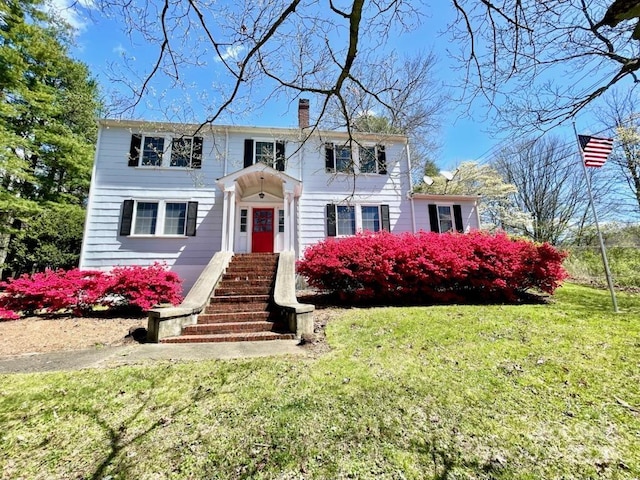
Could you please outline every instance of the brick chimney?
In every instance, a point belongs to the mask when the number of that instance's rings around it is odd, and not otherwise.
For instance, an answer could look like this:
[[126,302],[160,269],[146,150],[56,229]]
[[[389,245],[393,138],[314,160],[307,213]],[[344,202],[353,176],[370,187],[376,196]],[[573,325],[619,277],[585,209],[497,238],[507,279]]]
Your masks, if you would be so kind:
[[309,127],[309,99],[300,99],[299,102],[298,114],[299,128],[302,129]]

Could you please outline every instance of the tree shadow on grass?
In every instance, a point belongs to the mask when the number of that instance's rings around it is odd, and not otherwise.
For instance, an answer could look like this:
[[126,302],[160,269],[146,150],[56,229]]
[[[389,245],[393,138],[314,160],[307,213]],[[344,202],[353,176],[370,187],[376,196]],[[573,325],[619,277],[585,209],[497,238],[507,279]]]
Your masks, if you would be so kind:
[[[154,392],[157,386],[157,382],[153,383],[150,388],[145,390],[145,398],[134,412],[125,419],[112,425],[108,421],[101,417],[101,412],[87,409],[78,411],[94,421],[105,433],[109,442],[109,448],[104,458],[95,468],[94,473],[85,478],[93,480],[99,480],[110,477],[108,473],[125,478],[133,478],[130,471],[133,464],[129,458],[119,458],[126,449],[132,445],[139,444],[143,439],[157,430],[170,424],[195,405],[206,399],[223,393],[228,394],[231,390],[222,388],[232,383],[229,375],[222,372],[215,386],[198,385],[191,394],[180,402],[183,405],[176,405],[167,412],[161,415],[145,428],[132,436],[129,435],[129,426],[137,423],[140,416],[143,412],[155,411],[156,407],[150,402],[155,399]],[[250,376],[251,371],[244,372],[244,377]]]

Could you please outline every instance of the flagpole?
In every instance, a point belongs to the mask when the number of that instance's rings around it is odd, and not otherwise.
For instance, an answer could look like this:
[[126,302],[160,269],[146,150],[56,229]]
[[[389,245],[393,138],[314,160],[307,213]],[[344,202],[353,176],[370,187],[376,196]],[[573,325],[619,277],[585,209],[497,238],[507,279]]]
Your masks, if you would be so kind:
[[581,156],[581,162],[585,178],[589,199],[591,206],[598,238],[607,282],[610,292],[614,310],[615,313],[619,313],[617,301],[608,262],[604,243],[599,226],[599,224],[590,182],[579,139],[575,124],[573,121],[573,127]]

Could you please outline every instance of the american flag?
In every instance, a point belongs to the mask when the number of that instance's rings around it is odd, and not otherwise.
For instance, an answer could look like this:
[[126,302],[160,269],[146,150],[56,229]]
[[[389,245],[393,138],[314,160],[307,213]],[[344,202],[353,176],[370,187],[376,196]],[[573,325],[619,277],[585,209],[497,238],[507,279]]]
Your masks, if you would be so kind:
[[604,165],[613,148],[613,139],[592,137],[593,136],[578,135],[579,140],[585,164],[588,167],[600,167]]

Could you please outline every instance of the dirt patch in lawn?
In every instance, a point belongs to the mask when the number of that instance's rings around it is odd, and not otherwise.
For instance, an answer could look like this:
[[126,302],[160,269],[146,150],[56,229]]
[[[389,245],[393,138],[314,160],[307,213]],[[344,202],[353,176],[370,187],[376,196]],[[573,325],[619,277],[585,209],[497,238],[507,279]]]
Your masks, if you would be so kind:
[[70,316],[61,317],[29,317],[12,321],[0,321],[0,357],[40,353],[86,349],[98,346],[114,346],[136,341],[132,333],[141,328],[146,329],[147,323],[146,317],[136,318],[81,318]]
[[[122,317],[113,318],[107,317],[77,317],[70,315],[63,316],[34,316],[11,321],[0,321],[0,358],[19,355],[79,350],[97,347],[122,345],[129,343],[143,342],[146,336],[147,318],[143,316],[134,318]],[[321,355],[330,349],[325,336],[326,325],[333,319],[342,314],[344,310],[336,306],[328,297],[305,291],[299,298],[301,302],[315,304],[314,321],[314,334],[303,338],[301,343],[313,355]]]

